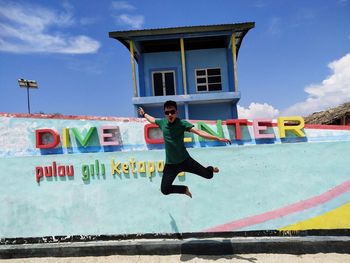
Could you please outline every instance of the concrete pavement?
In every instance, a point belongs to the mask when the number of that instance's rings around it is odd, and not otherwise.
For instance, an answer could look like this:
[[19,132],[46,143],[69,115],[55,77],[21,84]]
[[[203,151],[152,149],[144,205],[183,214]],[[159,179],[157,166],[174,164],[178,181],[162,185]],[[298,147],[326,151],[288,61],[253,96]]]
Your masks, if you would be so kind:
[[0,258],[4,259],[17,258],[46,257],[76,257],[99,256],[126,255],[132,256],[149,255],[167,256],[172,255],[188,255],[215,256],[228,255],[251,254],[260,254],[273,253],[299,255],[306,254],[329,253],[338,253],[350,255],[350,236],[289,236],[285,237],[275,236],[270,237],[258,237],[208,238],[191,238],[179,239],[173,238],[151,239],[118,240],[102,241],[75,242],[22,244],[0,245]]
[[215,256],[193,255],[170,255],[166,256],[154,255],[153,256],[147,255],[136,255],[132,256],[122,255],[105,256],[95,257],[78,257],[56,258],[51,257],[39,258],[11,259],[0,259],[0,263],[117,263],[131,263],[135,262],[140,263],[173,263],[177,262],[200,263],[206,262],[225,263],[233,262],[236,263],[294,263],[346,263],[350,262],[350,255],[348,254],[326,253],[328,254],[321,253],[316,254],[293,255],[287,254],[240,254]]

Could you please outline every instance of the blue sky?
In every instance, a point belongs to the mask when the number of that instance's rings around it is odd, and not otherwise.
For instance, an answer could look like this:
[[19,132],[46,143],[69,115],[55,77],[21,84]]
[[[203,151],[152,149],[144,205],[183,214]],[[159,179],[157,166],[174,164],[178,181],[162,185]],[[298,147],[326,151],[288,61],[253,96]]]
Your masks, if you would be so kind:
[[275,117],[283,115],[305,115],[350,101],[350,0],[231,0],[199,1],[181,0],[113,1],[109,0],[93,1],[82,0],[60,1],[47,0],[27,1],[0,0],[0,112],[15,113],[27,113],[27,99],[26,90],[18,87],[17,78],[38,80],[39,89],[30,91],[31,112],[58,113],[69,115],[113,116],[126,117],[133,116],[134,112],[131,102],[133,85],[129,52],[121,43],[107,36],[110,31],[249,22],[255,22],[255,28],[249,31],[241,46],[238,59],[238,81],[241,98],[239,105],[239,118]]

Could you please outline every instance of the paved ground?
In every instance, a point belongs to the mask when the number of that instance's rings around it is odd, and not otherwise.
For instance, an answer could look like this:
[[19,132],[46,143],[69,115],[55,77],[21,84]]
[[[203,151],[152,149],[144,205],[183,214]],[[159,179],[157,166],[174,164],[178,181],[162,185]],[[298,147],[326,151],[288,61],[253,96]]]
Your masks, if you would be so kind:
[[128,262],[149,263],[164,263],[187,262],[191,263],[210,262],[220,263],[224,262],[247,263],[251,262],[272,263],[307,263],[311,262],[320,263],[350,263],[350,254],[338,254],[334,253],[324,254],[320,253],[318,254],[295,255],[279,254],[249,254],[235,255],[211,256],[183,255],[161,256],[118,256],[84,257],[56,258],[37,258],[15,259],[4,259],[0,260],[0,263],[74,263],[124,263]]

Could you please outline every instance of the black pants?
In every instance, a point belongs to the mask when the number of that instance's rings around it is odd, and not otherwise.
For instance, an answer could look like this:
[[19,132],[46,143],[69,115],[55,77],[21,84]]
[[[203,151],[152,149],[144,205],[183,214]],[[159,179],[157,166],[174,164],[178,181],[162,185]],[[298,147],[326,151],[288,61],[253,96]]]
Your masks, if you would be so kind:
[[165,195],[169,194],[174,193],[184,194],[186,190],[186,186],[180,185],[173,185],[173,181],[174,181],[178,173],[183,172],[188,172],[196,174],[207,179],[211,179],[213,176],[213,168],[214,167],[210,166],[206,168],[190,157],[189,157],[181,163],[177,164],[165,164],[161,184],[161,192]]

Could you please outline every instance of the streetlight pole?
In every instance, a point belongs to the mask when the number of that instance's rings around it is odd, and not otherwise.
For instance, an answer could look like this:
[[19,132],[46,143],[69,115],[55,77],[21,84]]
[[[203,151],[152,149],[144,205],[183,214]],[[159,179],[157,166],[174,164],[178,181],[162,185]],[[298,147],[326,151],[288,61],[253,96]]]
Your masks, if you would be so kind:
[[30,101],[29,92],[29,88],[38,88],[38,85],[36,81],[34,80],[28,80],[22,79],[18,79],[18,83],[21,88],[26,88],[27,90],[27,97],[28,111],[29,115],[30,113]]
[[27,87],[27,98],[28,112],[30,115],[30,102],[29,91],[29,87]]

